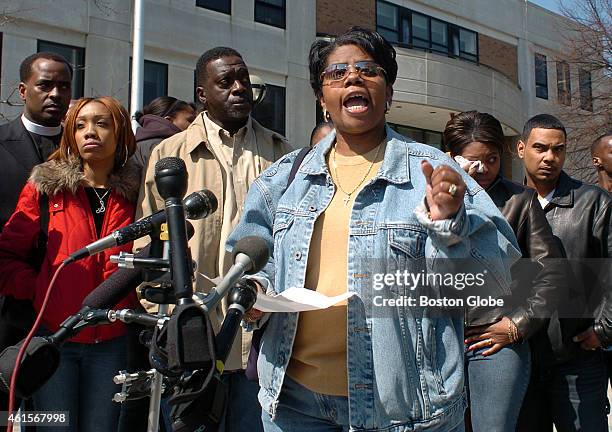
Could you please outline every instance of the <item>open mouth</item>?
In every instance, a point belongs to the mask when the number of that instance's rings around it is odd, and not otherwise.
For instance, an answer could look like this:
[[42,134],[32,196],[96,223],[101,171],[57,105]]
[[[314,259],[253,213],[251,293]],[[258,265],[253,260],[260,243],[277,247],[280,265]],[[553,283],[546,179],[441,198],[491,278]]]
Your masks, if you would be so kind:
[[354,113],[362,113],[367,111],[369,104],[369,100],[364,96],[360,94],[354,94],[350,95],[344,100],[343,105],[349,112]]

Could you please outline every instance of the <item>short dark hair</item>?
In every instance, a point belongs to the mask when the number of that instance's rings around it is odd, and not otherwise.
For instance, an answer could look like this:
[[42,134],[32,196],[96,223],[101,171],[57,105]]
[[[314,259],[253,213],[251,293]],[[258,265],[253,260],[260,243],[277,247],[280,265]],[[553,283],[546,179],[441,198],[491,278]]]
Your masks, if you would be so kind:
[[56,53],[43,51],[33,54],[25,58],[20,65],[19,71],[20,77],[20,81],[23,82],[27,81],[30,77],[32,73],[32,66],[35,61],[39,59],[53,60],[54,61],[63,63],[67,66],[71,79],[73,75],[73,68],[71,64],[62,56]]
[[539,114],[530,118],[525,124],[523,129],[521,138],[525,142],[527,141],[530,135],[532,130],[537,128],[544,129],[554,129],[559,130],[563,132],[565,138],[567,138],[567,133],[565,128],[562,122],[556,117],[552,115],[548,114]]
[[143,107],[142,111],[137,111],[135,114],[136,121],[140,123],[142,116],[148,114],[163,117],[169,116],[172,117],[179,111],[186,111],[190,109],[195,110],[195,105],[170,96],[162,96],[155,99]]
[[207,77],[206,67],[209,63],[222,57],[235,56],[242,58],[241,54],[236,51],[235,49],[227,47],[215,47],[203,53],[198,60],[196,67],[196,86],[201,86]]
[[379,33],[360,27],[354,26],[331,41],[322,39],[317,40],[312,44],[309,55],[310,83],[316,96],[319,97],[322,90],[322,80],[321,75],[327,65],[327,59],[330,53],[339,46],[351,45],[355,45],[359,47],[373,58],[385,71],[387,84],[393,85],[397,76],[397,71],[396,52],[392,45],[383,37]]
[[444,143],[453,156],[460,154],[467,145],[473,142],[481,142],[492,146],[498,150],[500,154],[503,153],[504,137],[503,130],[500,122],[493,116],[487,113],[482,113],[475,111],[469,111],[455,114],[446,125],[443,135]]
[[590,150],[592,156],[597,152],[602,145],[603,143],[603,139],[609,136],[612,136],[612,130],[609,130],[609,131],[601,135],[595,139],[591,145]]
[[326,127],[329,127],[330,129],[334,129],[334,125],[333,122],[329,121],[324,121],[319,123],[313,128],[313,129],[310,136],[310,142],[309,140],[310,145],[313,145],[312,141],[316,133],[317,133],[321,130]]

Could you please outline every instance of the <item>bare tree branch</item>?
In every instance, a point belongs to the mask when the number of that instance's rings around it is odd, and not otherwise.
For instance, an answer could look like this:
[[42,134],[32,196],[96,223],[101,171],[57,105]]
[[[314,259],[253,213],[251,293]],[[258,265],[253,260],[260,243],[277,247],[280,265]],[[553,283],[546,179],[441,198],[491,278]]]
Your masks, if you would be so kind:
[[[584,181],[596,182],[596,174],[591,162],[590,145],[598,137],[612,128],[612,0],[559,0],[561,13],[565,18],[558,31],[566,49],[554,60],[569,64],[572,78],[569,84],[558,84],[559,106],[556,113],[568,128],[568,146],[566,168],[570,174]],[[570,103],[565,106],[561,102]]]

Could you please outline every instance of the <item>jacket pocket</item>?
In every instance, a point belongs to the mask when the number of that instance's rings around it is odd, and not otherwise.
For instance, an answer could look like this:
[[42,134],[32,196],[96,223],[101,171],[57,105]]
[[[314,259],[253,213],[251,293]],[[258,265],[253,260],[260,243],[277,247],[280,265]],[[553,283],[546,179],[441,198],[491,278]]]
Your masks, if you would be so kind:
[[390,288],[391,292],[398,295],[410,295],[415,289],[422,288],[422,284],[418,282],[420,279],[411,278],[409,274],[418,275],[426,270],[425,261],[425,244],[427,236],[425,232],[416,229],[406,228],[390,228],[387,233],[389,247],[388,254],[387,273],[395,274],[398,270],[401,276]]

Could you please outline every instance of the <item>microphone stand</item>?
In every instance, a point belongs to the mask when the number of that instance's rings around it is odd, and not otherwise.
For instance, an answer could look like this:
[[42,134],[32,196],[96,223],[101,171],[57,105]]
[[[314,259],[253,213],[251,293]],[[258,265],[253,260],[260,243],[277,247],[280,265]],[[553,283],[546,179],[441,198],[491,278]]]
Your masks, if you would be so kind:
[[[151,391],[149,407],[148,423],[147,432],[158,432],[159,426],[159,418],[160,414],[163,376],[157,369],[153,368],[152,373]],[[162,258],[168,260],[170,257],[167,224],[163,223],[160,228],[159,233],[155,233],[153,240],[155,246],[162,244]],[[168,303],[159,304],[157,316],[160,320],[168,315],[169,307]],[[151,272],[146,277],[154,277],[159,272]],[[159,250],[156,246],[154,250]]]
[[[122,389],[120,393],[116,393],[114,399],[117,402],[123,402],[129,398],[129,390],[132,385],[139,381],[146,380],[150,380],[150,394],[149,409],[147,427],[147,432],[158,432],[159,428],[160,405],[163,387],[163,374],[154,368],[144,373],[129,374],[122,372],[114,378],[115,384],[122,384]],[[150,258],[153,260],[160,258],[164,261],[168,261],[170,257],[167,224],[163,223],[158,229],[157,226],[151,234],[151,240]],[[168,275],[168,272],[149,268],[144,270],[144,281],[150,283],[163,278]],[[158,319],[158,325],[168,319],[169,303],[159,303],[159,308],[157,314],[155,315]],[[116,260],[124,265],[132,263],[128,260],[121,260],[123,256]],[[149,288],[147,289],[158,290],[157,288]],[[161,288],[162,293],[165,288]],[[166,282],[162,280],[162,284]]]

